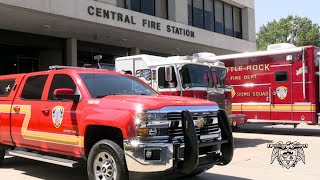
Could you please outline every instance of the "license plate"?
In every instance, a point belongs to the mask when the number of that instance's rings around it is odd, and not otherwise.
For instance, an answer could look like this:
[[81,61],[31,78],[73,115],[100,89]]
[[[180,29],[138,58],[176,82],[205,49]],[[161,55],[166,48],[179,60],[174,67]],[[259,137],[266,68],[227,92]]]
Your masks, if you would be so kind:
[[204,140],[209,139],[218,138],[219,136],[219,134],[209,134],[207,135],[202,135],[200,136],[200,140]]

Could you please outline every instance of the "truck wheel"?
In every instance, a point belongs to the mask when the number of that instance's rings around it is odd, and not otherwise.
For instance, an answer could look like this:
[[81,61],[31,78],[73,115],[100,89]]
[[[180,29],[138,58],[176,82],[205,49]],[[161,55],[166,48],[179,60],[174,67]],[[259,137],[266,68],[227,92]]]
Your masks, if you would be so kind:
[[129,179],[129,175],[126,164],[124,152],[122,148],[117,144],[109,140],[101,140],[94,145],[90,151],[87,163],[87,171],[89,180],[125,180]]
[[0,147],[0,165],[1,165],[4,159],[5,155],[6,149]]

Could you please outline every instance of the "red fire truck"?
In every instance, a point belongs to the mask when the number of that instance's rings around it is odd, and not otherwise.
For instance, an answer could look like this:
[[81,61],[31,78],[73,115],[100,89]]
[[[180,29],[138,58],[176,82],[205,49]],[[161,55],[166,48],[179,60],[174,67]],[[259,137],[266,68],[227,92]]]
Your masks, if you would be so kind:
[[261,51],[235,54],[212,57],[212,59],[224,62],[228,71],[227,75],[231,86],[233,86],[232,94],[233,108],[233,113],[246,114],[248,118],[248,122],[278,123],[291,124],[305,123],[314,125],[320,123],[319,102],[320,102],[319,95],[320,91],[319,84],[319,76],[320,68],[319,64],[320,58],[320,48],[312,46],[296,47],[290,44],[276,44],[269,46],[267,51]]
[[124,72],[138,77],[149,85],[161,94],[168,95],[190,97],[205,99],[218,103],[219,107],[225,110],[228,116],[229,121],[233,127],[236,127],[246,123],[246,116],[239,114],[232,114],[231,105],[231,93],[229,86],[225,83],[226,69],[223,63],[216,62],[212,64],[198,63],[197,61],[200,57],[201,53],[198,53],[196,58],[192,58],[191,56],[179,56],[165,57],[141,54],[132,56],[120,57],[115,59],[115,70],[119,72]]

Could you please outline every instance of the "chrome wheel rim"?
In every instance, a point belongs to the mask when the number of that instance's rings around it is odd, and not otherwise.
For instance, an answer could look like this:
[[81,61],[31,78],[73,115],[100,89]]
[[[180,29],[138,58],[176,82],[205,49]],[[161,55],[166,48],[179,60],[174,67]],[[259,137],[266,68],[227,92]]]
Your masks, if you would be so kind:
[[94,165],[93,165],[95,177],[96,180],[116,180],[117,172],[116,164],[113,157],[108,153],[106,152],[100,152],[96,157],[94,161]]

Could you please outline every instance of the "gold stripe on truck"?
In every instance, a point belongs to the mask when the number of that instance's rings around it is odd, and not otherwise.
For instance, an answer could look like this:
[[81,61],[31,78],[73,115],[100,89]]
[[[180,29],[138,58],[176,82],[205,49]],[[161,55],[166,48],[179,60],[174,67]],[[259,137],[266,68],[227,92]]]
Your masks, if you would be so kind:
[[284,112],[292,112],[290,111],[297,112],[314,112],[316,111],[316,107],[315,104],[280,104],[268,105],[262,104],[264,105],[256,104],[249,104],[251,105],[245,104],[240,105],[236,104],[238,105],[232,105],[232,110],[235,111],[259,111]]
[[[84,138],[80,136],[74,136],[61,134],[51,133],[36,131],[32,131],[28,130],[28,126],[31,118],[31,106],[29,105],[12,105],[14,106],[8,105],[0,105],[0,113],[10,113],[23,114],[25,115],[23,121],[21,129],[21,135],[26,139],[40,141],[45,141],[51,143],[55,143],[67,145],[78,146],[83,147],[84,145]],[[21,107],[19,112],[15,112],[14,108],[13,107],[17,106]]]

